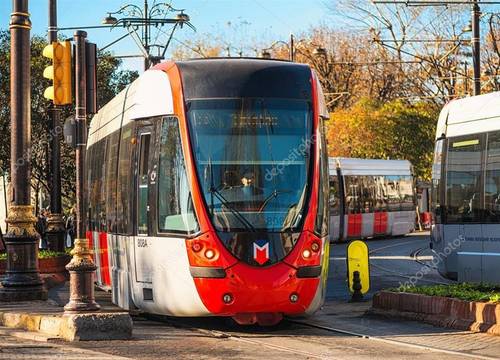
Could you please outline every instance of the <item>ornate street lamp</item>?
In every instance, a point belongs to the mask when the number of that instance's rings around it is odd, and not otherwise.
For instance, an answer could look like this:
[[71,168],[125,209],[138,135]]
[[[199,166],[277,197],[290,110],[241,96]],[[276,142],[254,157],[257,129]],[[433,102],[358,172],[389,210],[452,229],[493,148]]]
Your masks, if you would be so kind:
[[[154,2],[152,7],[149,7],[148,1],[145,0],[143,8],[133,4],[128,4],[113,12],[108,12],[107,16],[103,19],[102,24],[113,28],[119,26],[126,28],[129,34],[134,40],[139,48],[145,60],[144,65],[146,71],[150,66],[158,63],[163,59],[177,27],[183,28],[186,25],[194,30],[196,29],[190,22],[190,18],[184,11],[184,9],[177,9],[173,7],[168,3],[162,2]],[[151,43],[151,26],[162,27],[167,24],[174,24],[167,41],[164,45]],[[158,55],[154,56],[150,54],[152,48],[158,48]],[[167,18],[167,15],[173,12],[178,12],[174,18]],[[136,32],[140,27],[142,28],[141,35]],[[119,15],[124,16],[118,18],[112,15]]]

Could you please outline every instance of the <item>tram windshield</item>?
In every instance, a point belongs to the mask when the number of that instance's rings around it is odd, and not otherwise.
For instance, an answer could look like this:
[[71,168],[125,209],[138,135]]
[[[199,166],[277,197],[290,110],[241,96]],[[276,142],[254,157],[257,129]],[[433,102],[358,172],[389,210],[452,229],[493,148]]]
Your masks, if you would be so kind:
[[243,99],[223,99],[195,100],[188,103],[188,114],[193,151],[196,159],[198,175],[208,209],[214,225],[218,231],[268,231],[272,232],[293,231],[300,227],[307,196],[307,184],[312,136],[312,112],[310,103],[302,100],[245,98]]

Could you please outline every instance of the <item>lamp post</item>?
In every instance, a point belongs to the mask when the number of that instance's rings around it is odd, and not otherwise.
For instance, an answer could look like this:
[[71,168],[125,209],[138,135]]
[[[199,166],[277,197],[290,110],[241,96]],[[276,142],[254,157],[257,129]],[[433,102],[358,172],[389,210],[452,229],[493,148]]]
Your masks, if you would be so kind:
[[[146,70],[152,65],[159,63],[164,57],[167,49],[172,39],[174,32],[178,26],[181,28],[186,25],[193,29],[195,29],[191,23],[188,15],[184,13],[184,9],[175,9],[170,4],[161,2],[155,3],[149,8],[148,0],[144,0],[144,4],[142,10],[139,6],[132,4],[128,4],[123,6],[115,12],[109,12],[102,22],[105,26],[113,28],[120,25],[125,27],[136,43],[144,57],[144,69]],[[173,28],[165,45],[151,43],[151,26],[162,26],[166,24],[174,24]],[[173,11],[179,12],[175,18],[159,18]],[[151,49],[155,47],[159,50],[156,56],[151,55]],[[142,27],[141,37],[137,34],[138,27]],[[124,18],[117,18],[112,15],[124,15]]]
[[9,229],[4,237],[7,250],[7,262],[6,275],[2,282],[0,290],[0,301],[15,301],[38,300],[46,299],[47,293],[43,288],[38,269],[38,243],[39,237],[34,226],[36,221],[31,203],[31,99],[30,46],[30,35],[31,23],[28,10],[28,0],[12,0],[13,10],[10,23],[11,45],[10,73],[11,108],[11,191],[8,221]]
[[89,241],[86,237],[86,213],[87,209],[86,202],[86,171],[85,164],[87,133],[87,127],[86,123],[87,111],[86,105],[87,101],[86,96],[87,73],[86,72],[86,31],[75,31],[74,37],[75,45],[75,92],[77,133],[76,154],[76,200],[77,213],[75,246],[72,252],[73,258],[66,267],[70,274],[70,299],[64,308],[66,313],[96,311],[101,307],[95,302],[94,293],[94,274],[96,267],[92,259],[92,253],[89,247]]

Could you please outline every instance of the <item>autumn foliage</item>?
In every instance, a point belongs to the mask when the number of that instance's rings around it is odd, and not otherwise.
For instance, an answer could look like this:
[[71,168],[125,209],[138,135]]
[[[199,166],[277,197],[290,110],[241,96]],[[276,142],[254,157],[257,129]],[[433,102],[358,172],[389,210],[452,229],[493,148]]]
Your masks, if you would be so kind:
[[434,140],[435,126],[439,109],[426,103],[411,104],[400,100],[396,100],[388,102],[379,102],[366,99],[362,99],[349,108],[339,109],[331,113],[331,118],[327,126],[328,149],[330,156],[389,159],[407,159],[413,164],[416,176],[429,180]]

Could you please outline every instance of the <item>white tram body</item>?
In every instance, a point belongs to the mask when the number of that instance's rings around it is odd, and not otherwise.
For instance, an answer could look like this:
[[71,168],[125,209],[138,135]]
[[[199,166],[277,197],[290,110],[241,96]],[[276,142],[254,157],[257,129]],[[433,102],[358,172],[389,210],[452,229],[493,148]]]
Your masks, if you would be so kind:
[[411,163],[406,160],[391,160],[344,158],[329,158],[330,184],[330,240],[334,241],[374,237],[379,236],[400,236],[413,232],[415,227],[415,194]]
[[433,222],[431,236],[431,245],[438,260],[438,269],[445,277],[462,282],[478,282],[500,284],[500,187],[500,91],[488,94],[450,101],[442,110],[438,120],[432,177],[432,204]]

